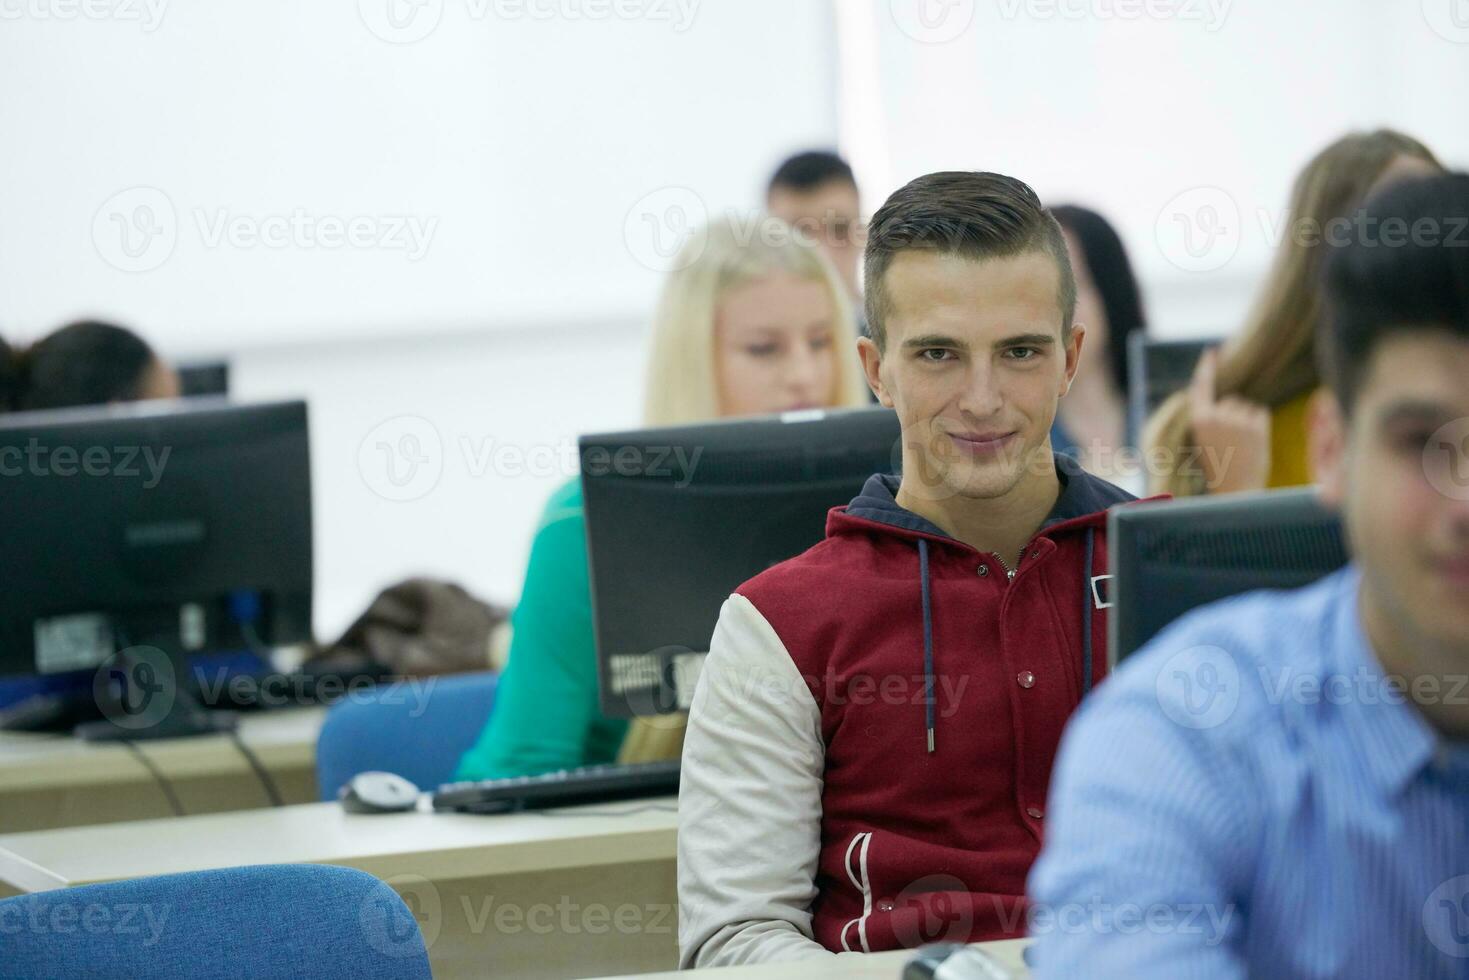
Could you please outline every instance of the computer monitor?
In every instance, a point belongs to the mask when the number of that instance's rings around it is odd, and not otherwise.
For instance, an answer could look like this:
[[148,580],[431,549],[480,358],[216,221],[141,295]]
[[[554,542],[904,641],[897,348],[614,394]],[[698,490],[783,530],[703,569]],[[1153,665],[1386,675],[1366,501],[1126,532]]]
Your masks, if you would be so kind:
[[302,402],[252,405],[190,400],[0,415],[0,534],[5,542],[6,586],[0,589],[0,679],[92,673],[125,648],[150,648],[179,661],[190,654],[309,640],[312,591],[312,525],[306,405]]
[[1220,344],[1220,339],[1172,340],[1155,340],[1139,330],[1128,336],[1128,443],[1134,446],[1139,445],[1144,427],[1152,413],[1172,394],[1187,387],[1203,351]]
[[229,392],[229,364],[225,361],[182,362],[175,367],[180,380],[181,394],[186,397],[228,396]]
[[580,448],[602,710],[608,716],[627,717],[686,710],[723,601],[745,580],[823,540],[828,510],[851,502],[871,474],[897,472],[901,464],[900,426],[891,409],[877,408],[796,412],[762,418],[584,436]]
[[1348,560],[1340,518],[1322,506],[1310,487],[1183,499],[1118,507],[1109,513],[1108,536],[1110,573],[1109,658],[1114,665],[1131,654],[1170,623],[1192,608],[1250,590],[1304,586],[1343,566]]

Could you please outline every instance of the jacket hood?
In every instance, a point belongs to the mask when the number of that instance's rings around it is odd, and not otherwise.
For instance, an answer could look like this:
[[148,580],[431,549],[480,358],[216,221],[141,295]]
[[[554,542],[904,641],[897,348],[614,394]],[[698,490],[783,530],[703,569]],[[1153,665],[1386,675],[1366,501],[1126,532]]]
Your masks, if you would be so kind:
[[[900,483],[899,475],[877,474],[869,478],[860,493],[845,507],[829,511],[826,531],[828,538],[851,533],[888,533],[916,542],[918,583],[922,609],[923,665],[925,681],[925,717],[928,752],[935,751],[935,715],[932,625],[932,600],[929,571],[929,545],[937,543],[973,550],[926,519],[900,506],[895,499]],[[1043,535],[1075,530],[1085,534],[1085,556],[1077,574],[1083,579],[1082,638],[1083,696],[1091,687],[1093,671],[1092,631],[1093,592],[1098,576],[1094,574],[1094,539],[1098,528],[1105,528],[1107,508],[1137,499],[1126,491],[1083,470],[1070,455],[1052,454],[1061,488],[1058,498],[1037,533]]]

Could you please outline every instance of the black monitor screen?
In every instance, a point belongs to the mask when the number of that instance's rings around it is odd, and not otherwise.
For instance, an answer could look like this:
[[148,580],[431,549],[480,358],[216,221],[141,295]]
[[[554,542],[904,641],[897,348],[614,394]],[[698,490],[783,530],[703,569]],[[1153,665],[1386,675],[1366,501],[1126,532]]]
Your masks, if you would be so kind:
[[1112,575],[1109,654],[1114,664],[1132,653],[1163,628],[1192,608],[1254,589],[1303,587],[1344,565],[1348,558],[1339,517],[1321,506],[1312,488],[1293,489],[1203,497],[1119,507],[1110,512],[1108,545]]
[[311,500],[306,406],[300,402],[246,406],[184,401],[0,415],[0,536],[5,541],[6,585],[0,592],[0,677],[51,674],[94,667],[119,647],[151,645],[173,654],[249,646],[244,636],[270,644],[309,640],[312,575]]
[[848,504],[872,474],[897,472],[901,461],[899,421],[889,408],[792,412],[765,418],[587,436],[579,440],[603,713],[617,718],[685,709],[723,602],[743,581],[821,541],[829,509]]

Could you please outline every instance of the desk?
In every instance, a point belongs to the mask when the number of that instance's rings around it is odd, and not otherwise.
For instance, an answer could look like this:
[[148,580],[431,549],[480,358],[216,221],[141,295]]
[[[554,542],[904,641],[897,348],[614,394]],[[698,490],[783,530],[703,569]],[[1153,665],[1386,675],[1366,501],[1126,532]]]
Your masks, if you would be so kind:
[[[846,954],[825,960],[793,962],[640,975],[637,980],[773,980],[899,980],[903,966],[913,954],[911,949],[868,954]],[[1029,975],[1022,958],[1023,951],[1030,941],[1022,939],[977,944],[993,955],[1012,971],[1016,980],[1024,980]],[[630,978],[608,978],[608,980],[630,980]]]
[[322,863],[355,867],[383,879],[404,896],[424,932],[436,980],[458,977],[582,977],[606,973],[673,969],[677,963],[676,892],[676,798],[571,808],[550,813],[483,816],[432,813],[425,804],[415,813],[354,816],[329,803],[0,836],[0,897],[133,877],[261,863]]
[[[118,744],[87,743],[68,735],[0,732],[0,834],[172,816],[171,807],[152,775],[132,753]],[[257,777],[231,740],[223,735],[136,742],[171,782],[186,813],[210,813],[266,806],[270,803]],[[327,709],[311,707],[242,714],[239,735],[271,774],[288,804],[315,801],[315,744]]]

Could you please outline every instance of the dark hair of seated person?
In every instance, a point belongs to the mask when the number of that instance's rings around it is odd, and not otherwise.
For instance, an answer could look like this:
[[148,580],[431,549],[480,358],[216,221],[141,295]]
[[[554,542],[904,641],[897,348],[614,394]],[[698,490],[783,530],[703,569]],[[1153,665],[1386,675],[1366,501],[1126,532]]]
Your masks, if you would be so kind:
[[60,328],[26,348],[15,348],[0,340],[0,410],[21,411],[104,404],[178,395],[177,379],[142,338],[124,327],[100,321],[79,321]]

